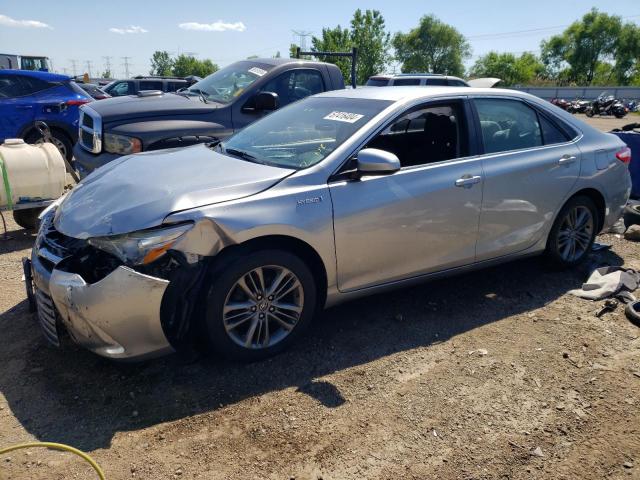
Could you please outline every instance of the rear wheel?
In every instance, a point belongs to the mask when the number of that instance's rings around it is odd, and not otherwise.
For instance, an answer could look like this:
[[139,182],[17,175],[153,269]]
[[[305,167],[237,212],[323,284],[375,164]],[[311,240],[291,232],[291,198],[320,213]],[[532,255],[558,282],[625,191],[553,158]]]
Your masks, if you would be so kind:
[[552,228],[547,243],[547,253],[552,262],[558,267],[565,268],[576,265],[585,259],[590,251],[596,235],[597,215],[596,206],[590,198],[583,196],[578,196],[569,200],[561,210]]
[[38,217],[44,208],[32,208],[28,209],[13,210],[13,217],[15,222],[21,227],[25,229],[32,230],[36,229],[38,225]]
[[[58,129],[52,128],[51,131],[51,141],[58,149],[63,157],[70,161],[72,158],[72,150],[73,146],[71,141],[67,135],[62,131]],[[32,131],[25,139],[26,143],[38,145],[44,142],[42,135],[37,131]]]
[[259,360],[280,352],[297,340],[311,322],[315,310],[316,298],[316,286],[309,268],[301,259],[287,252],[278,250],[264,250],[235,257],[219,271],[212,272],[213,281],[207,294],[205,321],[210,342],[214,350],[226,357],[243,361]]

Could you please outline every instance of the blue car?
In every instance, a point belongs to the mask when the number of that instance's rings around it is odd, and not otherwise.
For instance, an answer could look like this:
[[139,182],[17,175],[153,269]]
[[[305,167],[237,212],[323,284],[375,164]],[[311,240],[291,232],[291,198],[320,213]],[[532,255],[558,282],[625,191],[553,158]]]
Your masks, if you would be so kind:
[[42,136],[35,127],[34,121],[42,120],[50,127],[53,142],[67,159],[71,160],[73,144],[77,141],[78,130],[79,106],[94,100],[69,77],[46,72],[17,70],[0,70],[0,143],[9,138],[22,138],[28,143],[37,143],[42,141]]

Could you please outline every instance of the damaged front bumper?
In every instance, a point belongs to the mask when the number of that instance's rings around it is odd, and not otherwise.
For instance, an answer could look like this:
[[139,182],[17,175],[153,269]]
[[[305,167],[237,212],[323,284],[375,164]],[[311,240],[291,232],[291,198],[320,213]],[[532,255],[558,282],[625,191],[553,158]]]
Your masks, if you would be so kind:
[[39,321],[46,336],[53,344],[57,343],[60,326],[64,327],[76,343],[103,357],[122,360],[139,360],[163,355],[174,351],[163,331],[160,314],[163,295],[169,284],[167,280],[140,273],[126,266],[119,266],[103,278],[89,285],[81,275],[56,268],[62,259],[38,241],[32,252],[31,265]]

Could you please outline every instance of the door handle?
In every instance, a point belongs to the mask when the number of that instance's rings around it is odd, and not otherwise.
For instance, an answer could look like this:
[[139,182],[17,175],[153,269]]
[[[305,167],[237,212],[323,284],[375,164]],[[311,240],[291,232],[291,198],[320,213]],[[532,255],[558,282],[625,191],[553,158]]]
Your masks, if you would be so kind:
[[574,163],[577,160],[577,156],[565,155],[558,160],[558,164],[561,165],[569,165]]
[[458,187],[462,187],[469,188],[475,184],[479,183],[483,177],[479,176],[465,175],[455,181],[455,186]]

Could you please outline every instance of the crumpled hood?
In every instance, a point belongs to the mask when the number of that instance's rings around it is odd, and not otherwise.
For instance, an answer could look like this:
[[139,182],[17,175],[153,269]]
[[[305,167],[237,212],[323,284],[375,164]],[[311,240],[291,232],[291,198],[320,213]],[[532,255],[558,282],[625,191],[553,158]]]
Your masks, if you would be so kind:
[[148,152],[122,157],[95,171],[74,188],[57,209],[54,221],[56,229],[65,235],[82,239],[91,237],[122,234],[160,225],[167,215],[174,212],[245,197],[258,193],[269,188],[293,172],[292,170],[253,163],[215,152],[202,143],[190,147]]

